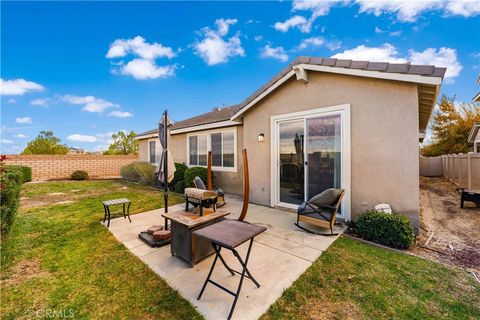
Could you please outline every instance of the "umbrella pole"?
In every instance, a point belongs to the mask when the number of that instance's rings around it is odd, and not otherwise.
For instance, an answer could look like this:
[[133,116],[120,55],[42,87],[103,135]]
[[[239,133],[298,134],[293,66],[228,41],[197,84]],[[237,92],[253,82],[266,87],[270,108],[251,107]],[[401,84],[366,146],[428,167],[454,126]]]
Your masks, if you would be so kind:
[[[167,132],[168,134],[168,115],[167,110],[165,110],[164,115],[164,129],[165,145],[166,151],[165,149],[164,168],[164,201],[165,213],[168,213],[168,194],[169,190],[168,185],[168,137]],[[168,221],[166,217],[165,220],[165,230],[168,230]]]

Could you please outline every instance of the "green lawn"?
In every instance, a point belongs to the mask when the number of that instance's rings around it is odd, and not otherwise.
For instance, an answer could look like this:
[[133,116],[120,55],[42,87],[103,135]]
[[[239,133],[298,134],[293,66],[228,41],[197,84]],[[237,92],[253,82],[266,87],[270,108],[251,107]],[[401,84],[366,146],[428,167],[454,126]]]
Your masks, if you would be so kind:
[[[22,191],[22,205],[9,238],[2,243],[2,264],[0,313],[3,319],[29,319],[45,315],[45,310],[64,312],[65,318],[73,313],[75,319],[202,319],[191,305],[117,241],[106,228],[99,223],[103,216],[101,200],[126,196],[132,200],[132,214],[163,207],[163,194],[150,188],[117,181],[88,181],[83,182],[53,182],[24,185]],[[284,294],[268,311],[263,319],[428,319],[480,319],[480,287],[468,274],[434,263],[371,246],[346,238],[339,238]],[[182,202],[182,196],[171,195],[171,204]]]
[[365,244],[358,241],[342,237],[337,240],[282,296],[275,304],[270,307],[263,319],[412,319],[480,319],[480,285],[466,272],[445,267],[440,264],[409,256]]
[[[117,241],[109,231],[98,222],[104,217],[101,201],[109,198],[126,197],[132,200],[132,213],[163,207],[163,193],[148,188],[116,181],[89,181],[85,182],[53,182],[38,184],[28,184],[23,186],[22,195],[24,204],[19,213],[10,236],[2,245],[2,285],[0,313],[3,319],[11,319],[43,317],[48,310],[62,312],[68,317],[72,311],[76,319],[189,319],[202,318],[191,305]],[[173,194],[170,198],[172,204],[181,202],[182,198]],[[73,200],[73,203],[60,203]]]

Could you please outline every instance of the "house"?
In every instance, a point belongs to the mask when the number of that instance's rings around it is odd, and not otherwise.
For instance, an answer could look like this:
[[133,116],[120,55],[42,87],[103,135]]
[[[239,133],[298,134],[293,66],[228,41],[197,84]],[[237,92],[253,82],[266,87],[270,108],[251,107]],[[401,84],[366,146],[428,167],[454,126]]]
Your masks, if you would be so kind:
[[[170,132],[170,149],[176,162],[181,162],[191,166],[206,166],[208,150],[212,151],[215,183],[227,192],[238,194],[242,193],[242,172],[241,149],[247,148],[249,156],[251,202],[274,207],[296,208],[301,202],[330,187],[347,189],[343,200],[341,217],[348,221],[379,203],[389,203],[396,212],[418,217],[419,205],[419,141],[423,140],[425,130],[434,106],[446,69],[427,65],[398,64],[311,57],[299,57],[262,87],[240,104],[212,111],[174,124]],[[139,156],[141,161],[152,161],[159,151],[156,129],[137,135],[140,147]]]
[[[473,98],[473,102],[480,102],[480,92],[476,94]],[[477,79],[477,84],[479,84],[480,86],[480,74]]]
[[68,152],[66,153],[70,155],[79,154],[86,154],[86,151],[83,149],[76,147],[68,147]]
[[473,152],[476,153],[480,153],[480,123],[476,123],[472,128],[470,132],[468,137],[468,141],[469,143],[473,143]]

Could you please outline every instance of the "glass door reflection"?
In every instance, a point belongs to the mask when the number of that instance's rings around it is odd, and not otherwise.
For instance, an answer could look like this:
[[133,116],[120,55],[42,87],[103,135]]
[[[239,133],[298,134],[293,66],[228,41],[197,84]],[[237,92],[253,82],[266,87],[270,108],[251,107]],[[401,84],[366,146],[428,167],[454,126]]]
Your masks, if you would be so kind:
[[304,119],[279,123],[279,198],[280,202],[299,205],[304,201],[305,191],[304,186],[305,182],[304,179],[305,175],[304,164],[304,130]]

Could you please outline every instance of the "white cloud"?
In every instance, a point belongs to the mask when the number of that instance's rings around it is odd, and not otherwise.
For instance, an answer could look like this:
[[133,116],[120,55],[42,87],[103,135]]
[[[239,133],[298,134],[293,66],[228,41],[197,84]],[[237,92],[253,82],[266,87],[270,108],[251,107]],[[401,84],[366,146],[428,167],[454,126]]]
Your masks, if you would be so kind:
[[20,133],[19,133],[13,136],[16,138],[18,138],[23,139],[28,137],[24,134]]
[[160,78],[164,78],[175,75],[175,71],[176,69],[175,65],[157,66],[155,62],[151,60],[141,59],[134,59],[125,64],[120,69],[120,73],[126,75],[130,75],[139,80],[152,79]]
[[26,124],[28,123],[32,123],[32,119],[29,117],[17,117],[16,119],[16,123]]
[[[101,139],[107,138],[111,138],[112,135],[116,133],[117,132],[109,131],[111,132],[101,133],[97,133],[96,136]],[[125,132],[127,131],[124,130],[120,130]]]
[[[400,22],[414,22],[418,17],[427,12],[438,11],[443,12],[445,16],[455,16],[472,17],[480,14],[480,1],[476,0],[378,0],[294,0],[292,3],[292,12],[304,11],[311,14],[309,19],[302,16],[296,15],[288,19],[284,22],[276,22],[275,29],[285,32],[293,27],[297,27],[303,32],[310,32],[312,24],[318,17],[328,15],[332,7],[339,6],[350,6],[355,5],[359,7],[358,13],[373,14],[376,16],[387,14],[395,15]],[[374,30],[378,33],[384,32],[378,27]]]
[[104,112],[108,108],[117,108],[120,106],[117,104],[115,104],[106,100],[94,97],[95,96],[83,96],[69,95],[65,95],[60,97],[61,101],[74,105],[83,105],[82,110],[90,112],[99,113]]
[[283,22],[276,22],[273,27],[277,30],[286,33],[289,29],[294,28],[298,28],[301,32],[306,33],[310,32],[312,23],[304,17],[302,16],[296,15],[292,17]]
[[31,105],[39,106],[43,106],[44,107],[49,105],[50,99],[48,98],[40,98],[31,101]]
[[201,41],[197,41],[192,45],[195,51],[209,66],[228,62],[229,58],[238,56],[242,57],[246,55],[241,44],[240,34],[238,33],[227,39],[222,38],[228,34],[231,25],[237,24],[237,19],[217,19],[215,22],[216,26],[215,30],[205,26],[201,31],[203,38]]
[[375,16],[379,16],[383,14],[393,14],[397,16],[397,19],[403,22],[413,22],[422,14],[429,11],[443,11],[446,16],[460,16],[469,17],[478,15],[480,12],[480,2],[477,0],[464,0],[460,1],[456,0],[428,0],[416,1],[394,0],[378,0],[374,1],[370,0],[356,0],[355,3],[359,5],[359,13],[363,13],[374,14]]
[[328,15],[329,12],[332,7],[338,4],[344,3],[348,3],[348,1],[342,0],[294,0],[292,4],[292,11],[303,11],[308,10],[312,12],[312,18],[316,18],[316,17]]
[[262,35],[258,35],[254,37],[254,40],[258,42],[263,40],[263,36]]
[[266,45],[265,47],[261,49],[261,53],[260,54],[262,58],[273,58],[283,62],[287,61],[289,57],[286,53],[283,47],[271,47],[270,45]]
[[123,111],[113,111],[108,114],[110,116],[122,118],[131,117],[133,116],[133,114],[129,112]]
[[432,48],[428,48],[421,52],[410,49],[407,56],[401,56],[395,46],[388,43],[386,43],[379,47],[368,47],[364,45],[360,45],[355,48],[343,51],[332,56],[334,58],[344,59],[363,60],[380,62],[403,63],[408,61],[413,64],[434,65],[437,67],[448,67],[445,76],[445,81],[448,83],[452,83],[454,78],[458,76],[463,67],[458,60],[456,51],[455,49],[443,47],[439,49]]
[[118,39],[113,42],[110,46],[110,48],[106,55],[107,58],[115,58],[124,57],[129,54],[133,54],[143,59],[152,60],[163,57],[172,58],[176,56],[176,54],[171,47],[166,47],[159,43],[147,43],[144,38],[140,36],[137,36],[131,39]]
[[338,53],[332,56],[333,58],[344,59],[362,60],[380,62],[390,62],[399,63],[406,62],[406,59],[400,57],[396,47],[388,43],[386,43],[379,47],[369,47],[362,45],[356,47],[352,49],[346,50],[341,53]]
[[1,139],[1,144],[13,144],[14,142],[14,141],[6,139]]
[[10,104],[15,104],[17,101],[16,100],[12,98],[13,99],[10,99],[6,102]]
[[124,59],[112,65],[116,66],[112,70],[113,73],[118,74],[129,75],[139,80],[153,79],[160,78],[164,78],[175,75],[176,65],[157,66],[156,59],[161,58],[166,58],[170,59],[176,57],[177,55],[171,47],[166,47],[159,43],[147,43],[144,38],[140,36],[137,36],[131,39],[117,39],[111,44],[109,50],[106,55],[106,58],[123,58],[129,55],[133,55],[135,58],[125,63]]
[[307,38],[302,40],[298,47],[299,50],[303,50],[309,47],[319,47],[325,44],[325,40],[321,37],[310,37],[312,38]]
[[385,32],[385,31],[379,28],[380,27],[375,27],[375,33],[380,34]]
[[412,63],[417,64],[425,64],[434,65],[438,67],[448,67],[445,75],[445,79],[447,83],[452,83],[454,78],[458,76],[463,68],[463,67],[458,60],[456,50],[451,48],[442,47],[441,49],[429,48],[426,49],[422,52],[418,52],[414,50],[409,50],[409,59]]
[[77,142],[96,142],[97,140],[96,136],[77,134],[73,134],[66,137],[67,140]]
[[22,79],[9,80],[5,80],[0,77],[0,95],[22,95],[30,91],[43,91],[44,87],[40,84]]
[[397,31],[393,31],[388,34],[391,36],[399,36],[403,33],[402,32],[401,30]]
[[342,42],[338,40],[329,40],[331,41],[327,41],[325,45],[329,50],[334,51],[340,49],[342,45]]

